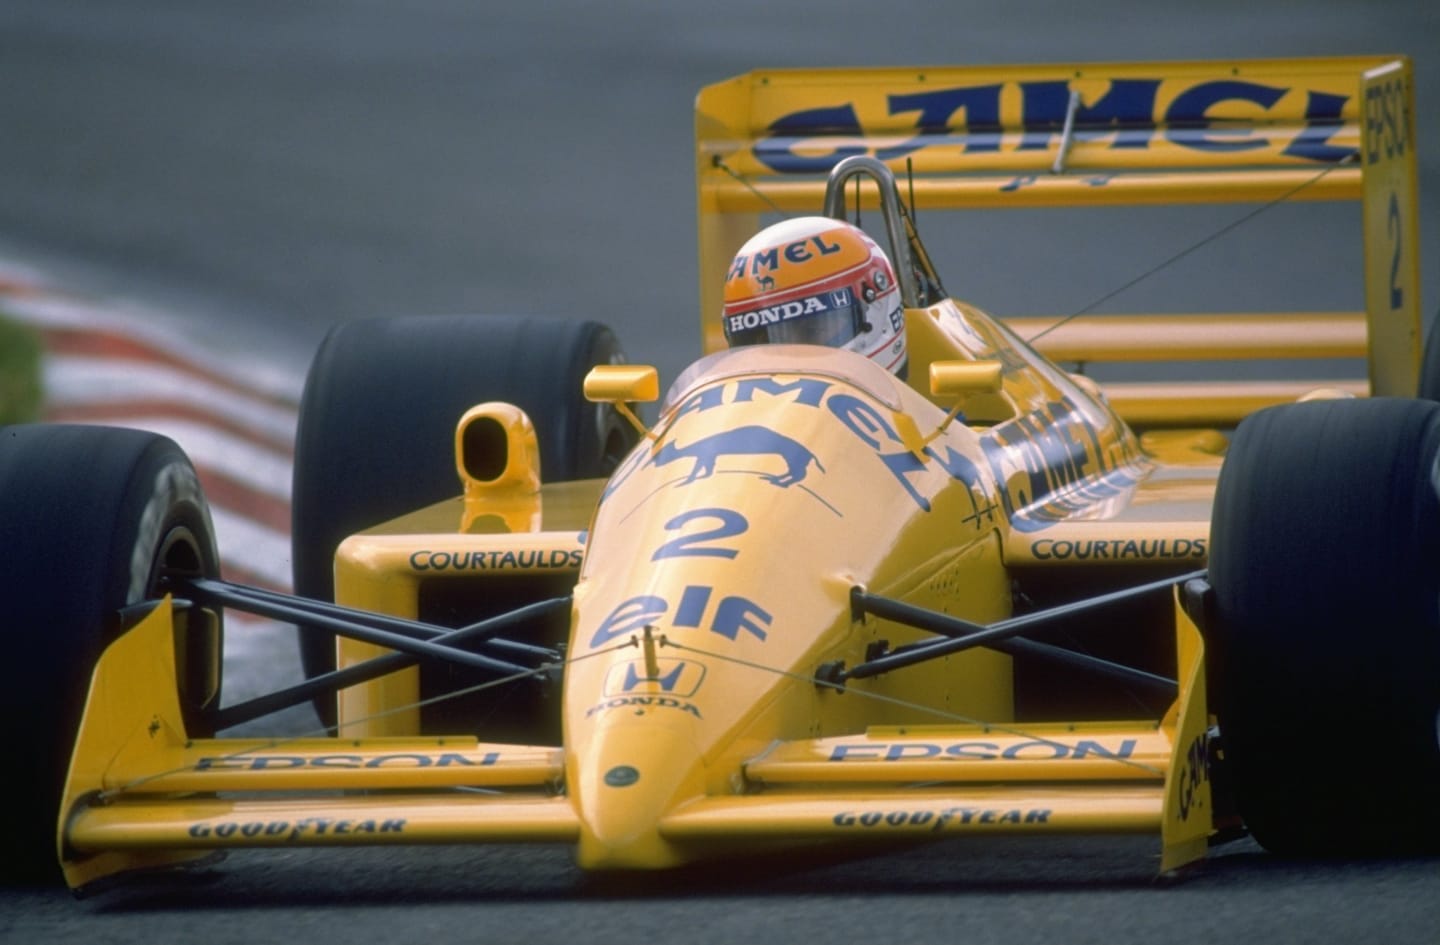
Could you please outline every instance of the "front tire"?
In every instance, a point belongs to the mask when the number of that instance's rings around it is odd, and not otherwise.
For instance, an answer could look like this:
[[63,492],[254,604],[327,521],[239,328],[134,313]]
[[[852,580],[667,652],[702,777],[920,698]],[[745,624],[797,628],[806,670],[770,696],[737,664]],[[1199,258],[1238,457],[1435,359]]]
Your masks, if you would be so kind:
[[1210,573],[1216,596],[1211,646],[1215,703],[1243,817],[1260,844],[1275,852],[1303,854],[1388,853],[1440,849],[1440,733],[1440,497],[1440,403],[1395,399],[1319,401],[1271,408],[1251,416],[1238,429],[1219,478],[1213,519]]
[[[0,707],[13,723],[6,737],[14,757],[28,759],[24,772],[14,772],[7,790],[20,814],[11,820],[3,869],[11,878],[33,880],[57,877],[56,834],[58,804],[94,664],[105,647],[123,633],[121,609],[160,596],[156,585],[166,572],[218,578],[219,564],[208,509],[193,467],[176,443],[155,434],[117,428],[36,424],[0,428],[0,598],[5,601],[6,655],[0,689]],[[180,642],[178,684],[190,734],[206,736],[205,715],[218,704],[222,642],[218,616]]]

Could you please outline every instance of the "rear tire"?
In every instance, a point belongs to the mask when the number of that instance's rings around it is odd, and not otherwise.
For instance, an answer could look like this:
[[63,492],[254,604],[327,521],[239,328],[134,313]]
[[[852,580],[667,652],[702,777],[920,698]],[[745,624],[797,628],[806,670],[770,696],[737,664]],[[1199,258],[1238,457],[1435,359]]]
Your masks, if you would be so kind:
[[1380,399],[1322,401],[1276,407],[1257,413],[1240,424],[1219,478],[1213,519],[1210,575],[1216,598],[1211,644],[1212,691],[1243,817],[1258,841],[1271,851],[1294,854],[1378,854],[1440,849],[1440,732],[1440,507],[1436,479],[1440,450],[1440,405],[1424,401]]
[[[166,570],[217,578],[220,569],[208,509],[192,464],[174,442],[151,433],[115,428],[36,424],[0,428],[0,599],[5,600],[7,651],[0,688],[0,707],[12,724],[7,736],[14,757],[28,760],[7,787],[20,815],[11,818],[2,870],[11,878],[46,881],[59,876],[56,849],[58,804],[94,664],[105,647],[123,633],[120,609],[158,596],[156,584]],[[204,630],[188,636],[179,655],[181,679],[177,680],[191,735],[207,735],[205,712],[218,705],[222,642],[218,618]]]
[[1423,349],[1423,357],[1418,394],[1420,398],[1433,401],[1440,401],[1440,313],[1438,313],[1430,326]]
[[[292,491],[292,554],[296,594],[315,599],[333,601],[333,555],[344,537],[399,515],[460,494],[454,463],[453,431],[462,413],[471,406],[494,399],[518,405],[530,416],[538,436],[543,480],[553,482],[607,476],[634,444],[637,434],[609,405],[588,403],[583,396],[583,379],[592,366],[624,361],[617,337],[603,324],[568,319],[512,316],[430,316],[340,323],[327,336],[312,363],[301,402]],[[307,678],[335,669],[335,642],[332,636],[306,629],[300,636],[302,662]],[[334,699],[320,698],[315,707],[325,725],[335,724]]]

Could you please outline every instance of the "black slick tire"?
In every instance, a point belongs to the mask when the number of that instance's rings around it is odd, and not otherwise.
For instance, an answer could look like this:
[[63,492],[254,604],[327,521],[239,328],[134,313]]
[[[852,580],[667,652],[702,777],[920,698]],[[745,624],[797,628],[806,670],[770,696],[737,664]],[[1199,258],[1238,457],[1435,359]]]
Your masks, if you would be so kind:
[[[105,646],[122,634],[121,609],[157,597],[157,581],[168,569],[213,578],[220,572],[208,508],[192,465],[175,442],[155,434],[117,428],[37,424],[0,427],[0,597],[5,600],[4,632],[7,651],[0,700],[6,718],[24,721],[12,726],[8,737],[14,757],[26,759],[26,770],[10,780],[7,792],[19,815],[11,818],[2,869],[13,880],[50,880],[57,877],[56,836],[58,802],[94,664]],[[218,703],[222,638],[217,618],[184,641],[178,685],[192,735],[205,735],[204,714]]]
[[1304,855],[1385,854],[1440,849],[1440,733],[1440,498],[1440,404],[1400,399],[1318,401],[1266,409],[1245,420],[1236,432],[1218,483],[1212,528],[1210,574],[1216,602],[1209,643],[1214,699],[1242,815],[1258,841],[1274,852]]
[[[340,541],[352,533],[460,493],[453,455],[454,428],[465,409],[485,401],[507,401],[525,409],[537,431],[543,480],[553,482],[606,476],[636,441],[635,431],[608,405],[591,404],[583,398],[583,379],[593,365],[623,362],[621,347],[612,331],[600,323],[560,318],[456,315],[345,322],[332,329],[312,362],[301,403],[292,492],[292,551],[295,593],[314,599],[333,601],[333,554]],[[307,678],[334,669],[334,637],[307,630],[299,638]],[[326,725],[335,722],[331,699],[318,699],[315,707]]]
[[1440,329],[1440,314],[1438,312],[1427,333],[1424,346],[1418,394],[1420,398],[1432,401],[1440,401]]

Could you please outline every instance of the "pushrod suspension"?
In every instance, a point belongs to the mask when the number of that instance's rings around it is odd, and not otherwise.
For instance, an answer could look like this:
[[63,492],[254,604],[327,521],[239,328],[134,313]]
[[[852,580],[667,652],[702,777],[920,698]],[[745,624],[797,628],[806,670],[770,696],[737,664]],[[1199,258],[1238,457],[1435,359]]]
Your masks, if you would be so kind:
[[1023,634],[1081,613],[1178,585],[1205,575],[1205,571],[1197,571],[986,625],[979,624],[867,592],[858,587],[852,589],[851,600],[855,615],[869,614],[939,634],[942,638],[909,645],[859,664],[843,673],[845,679],[866,678],[981,646],[1051,660],[1158,692],[1175,693],[1178,685],[1175,680],[1060,647],[1019,638]]

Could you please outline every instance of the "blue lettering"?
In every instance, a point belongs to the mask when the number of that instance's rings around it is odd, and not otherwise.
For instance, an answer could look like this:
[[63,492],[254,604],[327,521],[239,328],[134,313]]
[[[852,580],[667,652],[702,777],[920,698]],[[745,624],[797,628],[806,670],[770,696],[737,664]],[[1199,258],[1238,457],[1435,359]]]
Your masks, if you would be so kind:
[[429,756],[417,754],[395,754],[376,757],[366,762],[365,768],[376,768],[400,766],[411,767],[430,767],[436,762]]
[[802,263],[808,261],[813,258],[806,246],[804,241],[797,241],[786,246],[784,250],[785,259],[791,263]]
[[928,137],[948,134],[954,114],[962,109],[965,113],[964,153],[999,151],[1002,129],[1000,115],[1001,84],[963,87],[912,94],[889,96],[888,102],[890,115],[919,111],[916,125],[920,135],[896,147],[877,149],[876,156],[882,160],[890,160],[908,155],[924,146]]
[[851,395],[839,394],[829,399],[827,406],[834,415],[872,450],[878,450],[882,442],[874,438],[873,434],[883,432],[891,443],[901,443],[895,431],[871,404]]
[[686,399],[675,411],[675,418],[678,419],[691,412],[703,412],[723,404],[724,388],[718,386],[705,389]]
[[968,743],[956,743],[946,747],[945,754],[958,758],[963,758],[977,760],[993,760],[997,757],[995,753],[999,748],[997,744],[984,742],[970,742]]
[[[1005,749],[1000,757],[1011,760],[1026,758],[1058,759],[1066,757],[1069,751],[1066,745],[1052,742],[1032,741],[1015,744]],[[1042,754],[1037,756],[1034,750],[1038,748]]]
[[[1113,134],[1115,138],[1112,148],[1147,148],[1154,130],[1153,114],[1160,81],[1153,79],[1115,79],[1104,95],[1090,107],[1078,106],[1075,118],[1075,135],[1078,140],[1093,140]],[[1053,137],[1061,132],[1069,106],[1070,88],[1067,81],[1021,83],[1025,132],[1019,150],[1048,149]]]
[[1398,155],[1404,155],[1411,143],[1413,130],[1410,126],[1411,119],[1403,83],[1398,78],[1366,88],[1364,123],[1365,156],[1367,164],[1374,164],[1383,158],[1391,159]]
[[833,747],[829,761],[842,761],[850,757],[873,760],[879,757],[879,753],[884,749],[884,745],[860,744],[849,745],[841,744]]
[[1127,759],[1133,756],[1137,741],[1133,739],[1123,739],[1118,749],[1112,749],[1098,742],[1091,740],[1081,740],[1073,748],[1070,757],[1078,759],[1094,756],[1112,759]]
[[954,479],[972,487],[977,487],[980,482],[979,467],[967,456],[957,452],[947,444],[943,455],[936,451],[933,446],[926,447],[925,453],[933,459]]
[[818,407],[826,391],[832,386],[831,382],[810,378],[803,378],[787,383],[781,383],[770,377],[742,378],[737,384],[733,403],[751,403],[757,393],[777,397],[791,394],[795,395],[794,403],[812,407]]
[[763,641],[767,636],[766,630],[773,619],[770,614],[753,602],[741,597],[731,596],[723,599],[719,604],[711,630],[731,640],[736,640],[740,632],[748,632]]
[[932,757],[941,753],[938,745],[919,743],[896,743],[891,745],[885,756],[885,760],[890,761],[901,760],[905,758],[926,757]]
[[[889,117],[913,115],[913,134],[898,143],[870,146],[854,103],[798,111],[775,120],[768,128],[769,136],[756,144],[753,154],[760,163],[779,173],[824,173],[848,156],[869,153],[888,163],[929,147],[955,148],[966,155],[999,152],[1005,140],[1001,106],[1005,85],[985,84],[889,95],[885,102]],[[1215,106],[1225,102],[1249,102],[1268,112],[1292,89],[1236,79],[1221,79],[1194,84],[1178,93],[1162,117],[1155,114],[1162,80],[1155,78],[1115,78],[1097,99],[1076,109],[1075,139],[1092,141],[1109,138],[1111,149],[1145,149],[1163,123],[1167,140],[1179,146],[1204,151],[1237,152],[1267,147],[1269,139],[1211,114]],[[1018,82],[1021,134],[1016,149],[1022,151],[1049,149],[1062,129],[1073,88],[1067,79]],[[1283,154],[1311,161],[1334,162],[1348,158],[1355,151],[1331,142],[1343,122],[1342,113],[1347,96],[1308,89],[1304,129],[1286,144]],[[801,153],[800,146],[819,137],[845,139],[823,154]],[[1033,182],[1034,178],[1017,177],[1001,189],[1014,190]]]
[[711,596],[712,588],[700,586],[687,586],[683,592],[673,623],[677,627],[696,628],[700,626]]
[[[981,446],[996,480],[1001,484],[1000,495],[1006,511],[1012,515],[1019,509],[1026,507],[1046,494],[1048,486],[1043,467],[1037,460],[1035,448],[1026,437],[1024,427],[1014,422],[1003,428],[997,429],[992,437],[981,438]],[[1021,482],[1013,486],[1005,468],[1017,455],[1022,463]]]
[[[1224,101],[1248,101],[1268,110],[1285,94],[1286,90],[1244,81],[1223,80],[1201,84],[1188,89],[1177,96],[1167,111],[1166,121],[1171,127],[1166,136],[1174,143],[1199,150],[1214,151],[1232,151],[1251,150],[1265,147],[1268,142],[1264,137],[1235,138],[1217,141],[1214,135],[1222,132],[1212,127],[1208,112],[1212,106]],[[1225,133],[1232,135],[1239,133],[1237,129]]]
[[773,270],[779,265],[778,254],[779,250],[775,248],[755,253],[752,258],[751,273],[758,276],[761,272],[762,268],[766,270]]
[[598,647],[628,633],[636,632],[665,614],[669,608],[667,602],[659,597],[651,595],[643,595],[628,599],[617,606],[594,633],[590,641],[590,647]]
[[825,173],[846,157],[867,153],[864,146],[839,147],[828,155],[800,156],[793,151],[794,146],[818,135],[832,136],[861,135],[861,126],[852,104],[801,111],[780,118],[769,126],[770,137],[756,144],[754,151],[757,160],[776,171],[783,173]]
[[889,443],[899,444],[903,443],[895,430],[871,404],[851,395],[842,394],[831,397],[827,402],[830,411],[865,444],[873,450],[922,510],[930,511],[930,502],[915,489],[906,477],[911,472],[923,470],[924,464],[908,450],[887,454],[878,453],[882,443],[873,435],[882,432]]
[[1307,94],[1306,127],[1284,150],[1284,154],[1321,162],[1338,162],[1346,160],[1357,152],[1354,148],[1330,145],[1330,138],[1343,126],[1342,111],[1348,96],[1311,91]]
[[305,759],[294,756],[268,756],[254,759],[249,766],[250,770],[264,770],[272,768],[287,769],[305,767]]

